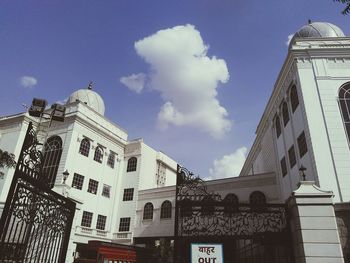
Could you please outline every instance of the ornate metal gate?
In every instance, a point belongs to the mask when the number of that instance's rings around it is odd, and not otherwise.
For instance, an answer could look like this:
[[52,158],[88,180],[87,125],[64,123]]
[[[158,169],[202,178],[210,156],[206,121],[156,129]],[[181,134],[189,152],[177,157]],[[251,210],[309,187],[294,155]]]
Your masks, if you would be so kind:
[[183,167],[178,166],[177,175],[175,218],[175,236],[174,259],[175,263],[185,263],[190,262],[190,249],[191,243],[218,243],[223,245],[224,263],[240,263],[238,262],[257,263],[263,262],[270,263],[290,263],[294,262],[290,239],[287,210],[284,204],[270,204],[255,202],[255,204],[240,204],[233,194],[230,198],[222,199],[219,194],[209,193],[205,184],[200,178],[195,176]]
[[52,178],[48,178],[42,171],[43,154],[40,150],[41,145],[37,140],[37,136],[32,124],[30,122],[25,138],[7,198],[0,222],[0,262],[37,262],[44,263],[64,262],[65,260],[72,223],[75,211],[75,203],[51,190],[52,186]]

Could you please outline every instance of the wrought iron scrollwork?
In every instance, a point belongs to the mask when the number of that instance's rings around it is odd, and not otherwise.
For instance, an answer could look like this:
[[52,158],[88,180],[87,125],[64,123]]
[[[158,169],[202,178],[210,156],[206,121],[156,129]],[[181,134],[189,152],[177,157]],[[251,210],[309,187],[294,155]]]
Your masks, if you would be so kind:
[[34,128],[32,123],[30,121],[28,128],[27,133],[25,137],[20,155],[17,163],[16,172],[21,174],[23,176],[27,176],[36,179],[42,179],[41,172],[41,167],[43,156],[41,149],[43,144],[37,140],[36,132]]
[[237,200],[222,199],[220,194],[208,191],[206,183],[200,178],[195,176],[185,168],[179,166],[177,173],[176,205],[177,213],[175,235],[179,237],[192,236],[250,236],[261,233],[274,233],[283,232],[287,226],[287,217],[285,205],[275,204],[265,204],[260,205],[246,204],[239,204]]
[[0,262],[52,262],[59,263],[64,262],[67,250],[72,223],[75,211],[75,203],[51,190],[50,180],[45,171],[43,174],[42,163],[43,163],[42,144],[38,142],[36,133],[31,122],[28,127],[19,158],[0,221]]

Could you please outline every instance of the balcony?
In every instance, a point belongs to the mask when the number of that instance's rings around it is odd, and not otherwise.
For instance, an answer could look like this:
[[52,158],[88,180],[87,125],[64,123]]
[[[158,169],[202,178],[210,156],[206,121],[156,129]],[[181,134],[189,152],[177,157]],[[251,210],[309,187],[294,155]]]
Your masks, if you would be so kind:
[[76,226],[75,234],[83,235],[86,236],[90,236],[99,239],[108,240],[106,239],[110,240],[112,235],[111,233],[105,230],[94,229],[86,227],[78,226]]
[[119,232],[117,233],[113,233],[113,240],[118,240],[118,241],[122,240],[127,241],[132,239],[132,232]]

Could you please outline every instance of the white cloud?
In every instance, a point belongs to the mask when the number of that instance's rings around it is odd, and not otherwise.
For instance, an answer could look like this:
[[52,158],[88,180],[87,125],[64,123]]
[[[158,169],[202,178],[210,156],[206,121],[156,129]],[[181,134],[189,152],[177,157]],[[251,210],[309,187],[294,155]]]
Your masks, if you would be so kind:
[[295,34],[292,34],[288,35],[288,38],[286,42],[285,43],[288,47],[290,43],[290,42],[294,35]]
[[206,178],[207,179],[218,179],[222,178],[235,177],[239,175],[245,161],[247,152],[247,148],[245,147],[241,147],[231,154],[227,155],[225,155],[220,159],[215,159],[213,163],[213,168],[209,169],[210,177]]
[[19,80],[20,83],[23,87],[28,88],[34,87],[38,82],[36,78],[32,76],[22,76]]
[[124,84],[126,86],[132,91],[133,91],[139,94],[143,89],[145,84],[146,76],[144,73],[140,73],[136,74],[133,74],[129,76],[120,78],[120,82]]
[[215,138],[220,138],[231,129],[231,123],[228,119],[228,113],[225,108],[221,106],[217,98],[217,89],[219,83],[226,83],[229,78],[229,74],[225,60],[207,56],[208,46],[204,43],[199,31],[192,25],[184,25],[158,31],[158,32],[135,43],[135,48],[137,52],[146,62],[150,64],[150,72],[148,76],[149,81],[148,86],[152,89],[161,93],[164,103],[158,114],[158,126],[165,130],[169,125],[182,126],[190,126],[210,134]]

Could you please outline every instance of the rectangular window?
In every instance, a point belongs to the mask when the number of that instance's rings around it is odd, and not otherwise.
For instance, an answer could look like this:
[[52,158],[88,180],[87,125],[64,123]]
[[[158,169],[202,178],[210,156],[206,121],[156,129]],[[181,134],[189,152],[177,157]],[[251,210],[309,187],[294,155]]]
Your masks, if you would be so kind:
[[81,226],[86,227],[91,227],[92,217],[93,217],[93,213],[85,211],[83,211],[82,221],[81,222]]
[[299,136],[297,139],[299,151],[300,158],[304,156],[307,152],[308,151],[307,146],[304,130]]
[[294,166],[296,163],[296,158],[294,146],[293,144],[288,151],[290,166],[290,168],[294,167]]
[[126,188],[128,189],[124,189],[123,200],[124,201],[129,201],[133,200],[133,198],[134,188]]
[[97,194],[98,186],[98,181],[96,181],[92,179],[90,179],[89,182],[88,190],[87,190],[88,192],[93,194]]
[[286,161],[285,157],[283,157],[280,162],[282,174],[283,178],[287,173],[287,170]]
[[106,219],[107,217],[102,215],[98,215],[98,217],[96,225],[96,229],[101,230],[105,230]]
[[110,192],[111,186],[105,184],[103,185],[102,196],[104,196],[110,198]]
[[74,188],[81,190],[83,185],[84,180],[84,176],[80,175],[81,174],[74,173],[74,178],[73,176],[72,185],[70,185]]
[[119,232],[128,231],[129,231],[130,227],[130,217],[126,218],[120,218],[119,231]]

